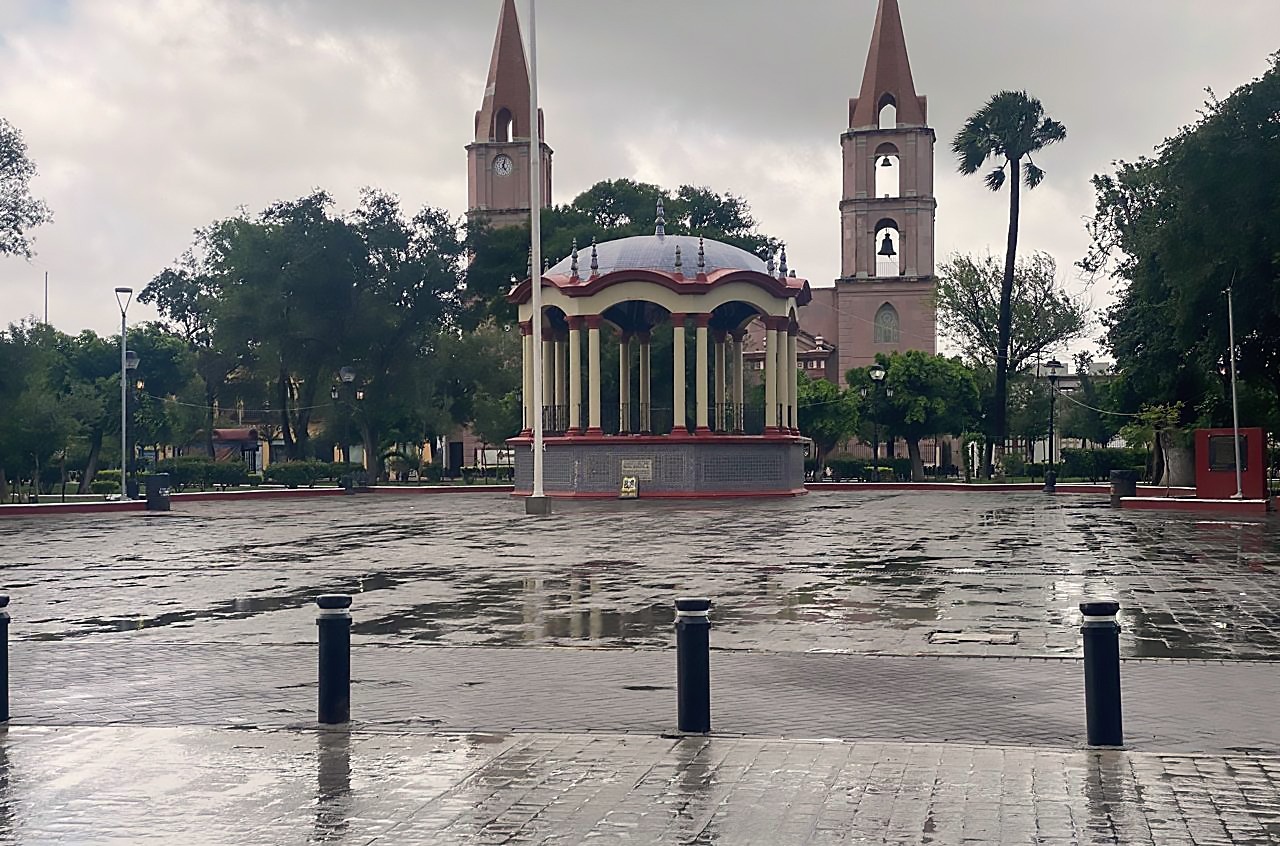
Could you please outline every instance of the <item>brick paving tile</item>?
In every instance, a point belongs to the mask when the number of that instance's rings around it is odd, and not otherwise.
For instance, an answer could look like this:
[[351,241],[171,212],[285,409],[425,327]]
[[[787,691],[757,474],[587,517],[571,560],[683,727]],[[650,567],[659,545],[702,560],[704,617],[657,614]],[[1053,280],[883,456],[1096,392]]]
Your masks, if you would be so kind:
[[[1082,668],[1079,660],[898,657],[716,651],[712,656],[713,728],[719,733],[772,737],[870,739],[1075,747],[1083,742]],[[450,730],[662,733],[675,727],[674,650],[621,650],[357,647],[353,651],[353,715],[359,725]],[[316,662],[314,646],[200,646],[188,644],[80,644],[20,642],[11,645],[13,721],[18,725],[182,725],[282,727],[314,721]],[[1173,752],[1280,752],[1280,678],[1273,663],[1128,661],[1123,666],[1126,740],[1133,750]]]
[[722,737],[661,738],[608,734],[474,734],[112,727],[19,727],[0,732],[0,844],[92,846],[121,843],[260,844],[676,844],[1012,844],[1263,844],[1280,842],[1280,757],[1249,755],[1216,756],[887,742],[799,741]]

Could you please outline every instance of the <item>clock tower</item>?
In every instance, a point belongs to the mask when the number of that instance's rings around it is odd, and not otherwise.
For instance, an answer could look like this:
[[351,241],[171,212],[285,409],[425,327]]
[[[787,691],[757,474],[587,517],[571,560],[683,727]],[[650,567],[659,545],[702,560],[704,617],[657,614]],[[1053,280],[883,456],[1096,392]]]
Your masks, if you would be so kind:
[[[497,227],[527,222],[531,209],[529,141],[534,128],[530,107],[530,84],[527,63],[514,0],[502,0],[502,8],[482,105],[475,118],[475,141],[466,147],[468,158],[468,219],[484,218]],[[543,208],[550,205],[552,149],[544,142],[543,114],[540,109],[535,119],[537,136],[541,144],[541,195]]]

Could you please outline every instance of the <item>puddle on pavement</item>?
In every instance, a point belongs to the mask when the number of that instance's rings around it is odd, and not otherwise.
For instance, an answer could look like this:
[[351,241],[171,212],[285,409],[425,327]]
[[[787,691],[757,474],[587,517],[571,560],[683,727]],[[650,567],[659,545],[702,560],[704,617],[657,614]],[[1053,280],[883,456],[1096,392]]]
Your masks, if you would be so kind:
[[673,599],[680,594],[712,596],[713,645],[724,648],[900,652],[976,651],[985,654],[1073,654],[1079,651],[1077,603],[1086,596],[1120,596],[1123,649],[1130,656],[1272,658],[1280,648],[1280,521],[1209,525],[1114,512],[1085,497],[1034,498],[1003,494],[854,494],[817,494],[789,501],[688,506],[650,502],[621,511],[615,504],[574,505],[541,522],[526,521],[510,499],[385,497],[297,502],[286,505],[214,504],[192,506],[178,533],[171,523],[92,519],[0,526],[0,558],[20,567],[22,581],[11,586],[14,640],[150,638],[158,641],[313,642],[315,595],[352,592],[357,643],[666,648],[672,643]]

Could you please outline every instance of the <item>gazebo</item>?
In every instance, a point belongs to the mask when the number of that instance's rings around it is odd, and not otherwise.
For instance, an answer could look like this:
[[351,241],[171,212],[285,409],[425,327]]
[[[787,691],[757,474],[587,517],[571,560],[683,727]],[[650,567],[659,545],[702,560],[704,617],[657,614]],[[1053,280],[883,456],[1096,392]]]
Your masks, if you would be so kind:
[[[788,270],[785,246],[775,264],[724,242],[665,234],[661,203],[654,234],[596,243],[543,271],[542,315],[533,315],[530,278],[513,287],[508,299],[517,304],[523,341],[523,431],[514,439],[516,496],[532,491],[532,431],[535,415],[541,414],[544,433],[544,488],[549,497],[617,497],[624,476],[635,478],[641,497],[715,497],[803,494],[803,441],[797,429],[797,309],[812,298],[808,282]],[[747,327],[758,318],[764,325],[763,402],[750,400],[743,351]],[[533,319],[541,320],[544,406],[533,407]],[[616,350],[618,382],[602,386],[602,352],[613,362]],[[655,346],[665,360],[652,357]]]

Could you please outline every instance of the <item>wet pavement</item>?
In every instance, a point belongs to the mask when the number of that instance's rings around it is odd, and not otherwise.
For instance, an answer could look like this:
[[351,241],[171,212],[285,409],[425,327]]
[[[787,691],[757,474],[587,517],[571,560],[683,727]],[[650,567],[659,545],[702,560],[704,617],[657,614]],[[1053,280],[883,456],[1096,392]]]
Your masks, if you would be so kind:
[[809,845],[863,843],[932,844],[1268,844],[1280,840],[1280,759],[892,743],[820,743],[748,738],[663,738],[596,734],[456,735],[116,728],[23,729],[0,730],[0,844],[214,843],[235,844],[721,844]]
[[[875,491],[815,494],[791,501],[673,506],[650,502],[564,507],[550,519],[531,521],[509,496],[386,496],[185,505],[168,515],[118,514],[0,521],[0,591],[11,594],[12,727],[0,730],[0,844],[192,843],[821,844],[835,843],[1280,844],[1280,519],[1227,520],[1109,510],[1102,497]],[[1077,602],[1106,594],[1122,601],[1126,750],[1085,751]],[[713,596],[713,737],[668,737],[674,722],[673,598],[684,593]],[[315,729],[315,595],[355,593],[352,730]]]
[[[858,656],[821,654],[716,652],[711,663],[712,727],[716,733],[795,738],[874,739],[1037,746],[1081,746],[1085,740],[1083,669],[1078,659]],[[594,731],[660,734],[676,728],[675,654],[673,650],[588,650],[565,648],[402,647],[363,646],[352,649],[351,717],[357,726],[424,731]],[[316,646],[36,643],[13,645],[12,711],[14,725],[126,725],[285,728],[316,724]],[[1122,667],[1125,740],[1130,749],[1148,752],[1280,754],[1280,676],[1273,663],[1144,660],[1127,660]]]
[[1102,497],[996,493],[832,492],[785,501],[673,506],[651,502],[565,507],[546,521],[528,521],[508,496],[368,496],[283,502],[191,504],[167,515],[130,514],[10,520],[0,524],[4,587],[14,596],[13,638],[42,640],[276,643],[309,642],[313,635],[311,599],[320,592],[355,592],[356,640],[363,643],[497,646],[564,645],[612,648],[666,648],[671,638],[672,599],[679,593],[713,596],[716,648],[898,654],[1079,655],[1077,603],[1085,596],[1115,595],[1121,602],[1125,656],[1268,659],[1280,657],[1280,518],[1233,520],[1112,511]]

